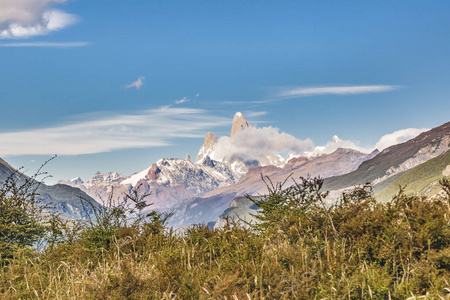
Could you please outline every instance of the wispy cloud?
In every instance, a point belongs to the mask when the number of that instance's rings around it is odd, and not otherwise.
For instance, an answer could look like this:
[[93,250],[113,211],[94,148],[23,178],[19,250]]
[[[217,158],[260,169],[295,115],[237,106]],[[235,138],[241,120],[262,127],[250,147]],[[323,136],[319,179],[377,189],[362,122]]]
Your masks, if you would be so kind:
[[140,76],[137,80],[130,84],[125,86],[125,89],[133,88],[140,89],[144,84],[145,77],[144,76]]
[[243,113],[245,114],[244,115],[249,118],[253,118],[262,116],[267,115],[267,112],[265,111],[247,111]]
[[48,34],[53,31],[58,31],[77,22],[78,17],[72,14],[69,14],[63,11],[51,8],[56,4],[66,2],[66,0],[2,0],[0,3],[0,39],[16,39]]
[[190,100],[189,98],[185,97],[182,98],[182,99],[175,101],[176,104],[180,104],[182,103],[189,102]]
[[28,43],[0,43],[0,47],[40,47],[59,48],[67,48],[82,47],[87,46],[91,43],[85,42],[32,42]]
[[392,91],[398,88],[397,86],[389,85],[364,85],[362,86],[339,86],[317,87],[303,87],[291,89],[284,90],[279,93],[276,97],[289,97],[289,98],[301,96],[326,95],[351,95],[372,93],[376,93]]
[[97,116],[79,117],[78,121],[68,124],[45,128],[0,133],[0,156],[26,155],[30,154],[43,155],[59,154],[64,155],[88,154],[105,152],[122,149],[155,147],[172,145],[173,141],[182,138],[203,138],[206,131],[222,126],[229,126],[230,120],[212,114],[205,110],[199,109],[168,107],[159,108],[131,114],[114,114]]
[[226,101],[222,104],[259,104],[282,101],[283,100],[294,98],[306,97],[322,95],[353,95],[373,93],[377,93],[388,92],[393,91],[399,88],[399,86],[391,85],[362,85],[358,86],[332,86],[310,87],[299,87],[295,88],[283,89],[277,93],[270,99],[265,100],[247,101]]

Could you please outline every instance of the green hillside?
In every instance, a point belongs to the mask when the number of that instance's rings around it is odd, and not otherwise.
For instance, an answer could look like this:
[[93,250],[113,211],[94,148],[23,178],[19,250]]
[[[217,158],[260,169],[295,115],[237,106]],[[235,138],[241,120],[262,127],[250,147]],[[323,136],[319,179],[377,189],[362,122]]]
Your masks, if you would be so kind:
[[377,200],[383,202],[389,201],[398,191],[400,186],[406,186],[405,191],[407,193],[417,193],[419,192],[423,195],[428,195],[436,192],[440,189],[438,182],[443,176],[442,172],[450,163],[450,151],[447,152],[416,167],[404,173],[401,177],[394,181],[376,195]]
[[438,147],[443,141],[443,137],[449,134],[450,128],[450,122],[449,122],[421,134],[415,138],[403,143],[395,145],[385,149],[379,154],[373,158],[362,163],[358,169],[348,174],[325,179],[323,190],[336,190],[356,185],[359,185],[373,181],[377,178],[384,176],[389,168],[396,167],[408,159],[414,156],[422,148],[430,146],[434,148]]

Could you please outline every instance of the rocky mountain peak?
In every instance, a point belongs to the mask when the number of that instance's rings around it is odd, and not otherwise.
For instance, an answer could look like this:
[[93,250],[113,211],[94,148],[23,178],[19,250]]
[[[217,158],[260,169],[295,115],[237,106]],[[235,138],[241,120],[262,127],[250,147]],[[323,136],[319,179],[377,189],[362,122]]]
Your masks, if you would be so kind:
[[203,145],[202,145],[196,158],[196,162],[200,162],[212,153],[214,149],[214,147],[217,143],[217,138],[213,133],[209,132],[208,132],[205,137]]
[[156,163],[154,163],[149,170],[147,174],[149,180],[153,180],[154,181],[158,179],[161,172],[161,170]]
[[188,154],[187,152],[185,160],[189,162],[192,162],[191,159],[189,152]]
[[217,138],[212,132],[208,132],[205,137],[204,144],[202,145],[206,147],[207,148],[208,148],[212,145],[215,145],[217,142]]
[[236,133],[241,131],[249,127],[249,125],[246,120],[243,114],[239,112],[237,112],[234,117],[233,119],[231,132],[230,137],[232,138]]
[[84,183],[84,181],[79,177],[77,177],[70,180],[70,182],[71,182],[75,185],[79,185]]

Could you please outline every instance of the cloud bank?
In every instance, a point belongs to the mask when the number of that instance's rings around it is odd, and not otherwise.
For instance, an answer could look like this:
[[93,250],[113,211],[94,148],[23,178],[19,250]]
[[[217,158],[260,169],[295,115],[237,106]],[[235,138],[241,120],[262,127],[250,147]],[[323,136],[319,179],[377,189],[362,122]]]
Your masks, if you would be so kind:
[[172,144],[173,140],[183,138],[202,138],[205,131],[222,126],[229,126],[229,120],[209,114],[207,111],[199,109],[164,107],[132,114],[113,114],[106,116],[95,116],[69,124],[39,129],[33,129],[14,132],[6,132],[0,133],[0,156],[26,155],[30,154],[45,155],[59,154],[64,155],[91,154],[124,149],[141,148],[167,146]]
[[300,140],[291,135],[284,132],[280,133],[278,128],[268,127],[260,128],[250,127],[237,133],[232,138],[228,137],[221,137],[215,147],[213,159],[223,160],[232,162],[236,160],[244,161],[253,160],[259,160],[269,153],[276,154],[288,151],[293,151],[296,153],[302,153],[312,151],[314,148],[314,144],[310,139]]
[[60,10],[51,8],[56,4],[66,2],[66,0],[0,0],[0,39],[16,39],[48,34],[50,32],[60,30],[77,22],[78,17]]
[[421,129],[413,128],[409,128],[407,129],[399,130],[389,134],[387,134],[381,137],[374,147],[375,148],[381,151],[393,145],[402,143],[407,141],[417,136],[423,132],[430,130],[425,128]]
[[409,128],[396,131],[382,136],[376,144],[373,146],[360,147],[359,142],[355,142],[350,140],[341,140],[336,136],[324,146],[316,146],[311,154],[328,154],[333,152],[339,148],[350,148],[362,152],[369,153],[377,149],[381,152],[385,149],[391,146],[405,142],[417,136],[423,132],[430,130],[425,128],[421,129],[413,128]]
[[145,77],[144,76],[140,76],[137,80],[130,84],[125,86],[125,89],[133,88],[140,89],[144,84]]
[[423,132],[430,129],[420,129],[412,128],[400,130],[384,135],[380,139],[375,145],[363,147],[359,145],[359,141],[343,140],[335,136],[328,142],[324,145],[315,145],[311,139],[302,140],[298,139],[291,135],[284,132],[280,132],[279,129],[271,127],[258,128],[254,127],[250,127],[238,133],[232,138],[228,137],[221,137],[216,146],[212,159],[232,162],[237,160],[242,161],[260,160],[268,154],[281,154],[289,152],[291,156],[312,156],[332,153],[339,148],[350,148],[365,153],[370,153],[376,149],[381,151],[391,146],[408,141]]

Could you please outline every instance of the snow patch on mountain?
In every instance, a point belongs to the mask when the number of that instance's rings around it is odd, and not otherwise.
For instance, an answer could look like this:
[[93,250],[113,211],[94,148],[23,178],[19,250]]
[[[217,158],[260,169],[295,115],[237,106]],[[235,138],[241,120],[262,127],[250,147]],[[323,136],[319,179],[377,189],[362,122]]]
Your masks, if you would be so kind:
[[137,186],[135,185],[141,180],[145,179],[151,167],[136,173],[132,175],[128,178],[120,182],[123,185],[129,184],[133,186]]

